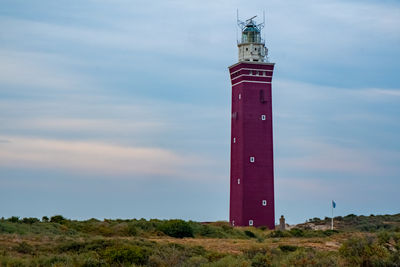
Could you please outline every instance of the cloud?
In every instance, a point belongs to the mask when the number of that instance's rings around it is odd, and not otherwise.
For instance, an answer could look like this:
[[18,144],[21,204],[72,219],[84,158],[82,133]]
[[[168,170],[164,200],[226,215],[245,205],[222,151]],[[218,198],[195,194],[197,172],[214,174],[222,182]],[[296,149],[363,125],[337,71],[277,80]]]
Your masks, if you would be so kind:
[[[60,90],[76,91],[83,88],[87,89],[93,87],[93,81],[86,76],[64,68],[62,63],[65,63],[65,57],[58,56],[53,54],[34,52],[24,52],[4,49],[0,51],[0,84],[2,84],[0,91],[15,90],[15,86],[23,87],[25,90],[18,88],[17,90],[33,95],[37,94],[41,90],[46,89],[54,92]],[[13,86],[12,90],[7,88]],[[31,90],[26,90],[27,87]],[[13,92],[17,94],[19,92]]]
[[66,170],[110,175],[114,178],[122,175],[137,178],[144,175],[159,175],[168,177],[175,176],[178,178],[189,178],[186,172],[189,167],[197,164],[201,165],[207,162],[198,158],[176,153],[170,150],[158,148],[122,146],[96,142],[71,141],[34,138],[27,138],[10,136],[0,138],[10,141],[6,143],[0,143],[0,165],[4,167],[28,168],[62,169]]
[[378,163],[367,151],[333,144],[307,140],[293,140],[289,141],[284,145],[291,146],[294,151],[301,151],[302,155],[294,157],[281,157],[277,163],[282,168],[286,168],[292,170],[301,169],[299,170],[314,171],[354,173],[359,174],[384,173],[385,168]]
[[382,89],[376,88],[374,89],[368,89],[363,92],[362,93],[367,96],[372,97],[381,97],[379,98],[386,97],[392,100],[392,97],[400,97],[400,88],[398,89]]

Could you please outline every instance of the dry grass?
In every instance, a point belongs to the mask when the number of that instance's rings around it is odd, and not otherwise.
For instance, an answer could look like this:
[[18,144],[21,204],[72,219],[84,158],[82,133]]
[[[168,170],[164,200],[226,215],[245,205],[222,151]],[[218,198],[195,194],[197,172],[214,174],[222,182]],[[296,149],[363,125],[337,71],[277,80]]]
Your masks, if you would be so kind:
[[[266,238],[262,241],[254,239],[227,239],[205,238],[187,238],[179,239],[167,237],[155,237],[147,239],[159,243],[172,243],[193,246],[201,246],[208,250],[213,251],[230,254],[242,254],[244,250],[252,248],[276,248],[280,245],[289,245],[301,247],[312,248],[322,251],[337,251],[343,242],[349,238],[349,234],[343,233],[329,237],[297,238],[290,237],[282,238]],[[364,236],[367,234],[357,233],[358,236]],[[354,238],[354,233],[352,235]]]

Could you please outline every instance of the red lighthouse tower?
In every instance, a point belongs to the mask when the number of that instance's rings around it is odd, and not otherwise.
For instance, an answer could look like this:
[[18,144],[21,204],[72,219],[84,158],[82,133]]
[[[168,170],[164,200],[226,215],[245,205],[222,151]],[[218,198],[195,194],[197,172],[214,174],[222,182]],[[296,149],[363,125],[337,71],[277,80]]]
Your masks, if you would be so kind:
[[261,37],[261,33],[264,23],[256,25],[254,17],[244,22],[238,21],[241,31],[241,39],[238,43],[239,55],[239,62],[229,67],[232,89],[231,149],[230,192],[230,223],[235,226],[266,226],[271,229],[275,228],[274,207],[274,180],[273,157],[273,137],[271,84],[274,67],[274,63],[269,63],[267,57],[268,51]]

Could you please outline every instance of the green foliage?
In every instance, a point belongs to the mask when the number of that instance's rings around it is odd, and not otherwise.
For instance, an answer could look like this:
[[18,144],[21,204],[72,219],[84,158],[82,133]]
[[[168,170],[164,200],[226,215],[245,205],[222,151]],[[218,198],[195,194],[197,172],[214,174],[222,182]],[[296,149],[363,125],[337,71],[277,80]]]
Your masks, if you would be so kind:
[[[263,231],[262,229],[233,227],[227,222],[200,223],[191,221],[187,222],[179,220],[147,220],[143,219],[121,220],[107,220],[102,221],[95,219],[80,221],[69,220],[60,215],[51,217],[51,222],[42,218],[41,222],[35,218],[18,218],[0,219],[0,266],[141,266],[261,266],[400,266],[400,231],[396,232],[396,227],[400,227],[400,214],[390,216],[386,215],[366,216],[351,215],[343,217],[337,227],[342,230],[315,230],[296,228],[286,231]],[[234,247],[231,251],[221,253],[220,250],[188,245],[192,240],[176,240],[157,236],[167,235],[179,238],[187,236],[200,238],[228,238],[235,246],[242,242],[253,244],[240,255]],[[324,251],[320,249],[326,241],[342,242],[343,237],[358,236],[344,242],[338,251]],[[374,233],[352,232],[348,229],[356,229],[365,224],[374,225]],[[321,243],[318,249],[305,248],[298,244],[311,242],[316,244]],[[208,242],[207,239],[202,239],[200,243]],[[274,240],[263,240],[271,236]],[[178,242],[181,244],[167,243],[167,242]],[[321,219],[320,224],[326,223]],[[295,241],[293,237],[301,239]]]
[[350,263],[350,264],[364,266],[387,266],[390,255],[389,251],[383,246],[378,244],[374,239],[370,237],[364,238],[352,238],[344,242],[340,248],[339,251],[342,257],[346,258]]
[[27,243],[27,242],[24,241],[20,243],[14,248],[17,252],[25,254],[32,254],[34,251],[34,247]]
[[193,237],[193,229],[189,223],[182,220],[168,220],[170,221],[165,221],[161,224],[160,225],[158,229],[167,235],[178,238],[189,237]]
[[292,228],[289,232],[292,236],[297,237],[304,237],[304,231],[302,229],[296,228]]
[[54,215],[56,216],[52,216],[50,219],[50,222],[53,223],[57,223],[61,224],[65,222],[66,220],[63,216],[59,215]]
[[251,266],[254,267],[267,267],[272,266],[272,259],[273,259],[271,254],[269,254],[257,253],[252,259]]
[[188,259],[183,263],[183,267],[199,267],[203,266],[208,263],[208,261],[205,257],[201,256],[194,256]]
[[299,248],[294,252],[287,254],[287,256],[280,261],[279,265],[286,266],[302,266],[306,267],[311,266],[316,266],[323,267],[330,266],[334,267],[339,266],[345,266],[339,259],[336,253],[329,252],[319,251],[309,248],[307,249],[303,248]]
[[19,221],[19,217],[15,216],[10,217],[9,219],[6,219],[10,222],[14,223],[18,223]]
[[329,230],[331,229],[323,231],[323,234],[326,236],[331,236],[331,235],[339,233],[339,231],[337,230]]
[[105,260],[112,265],[135,264],[139,265],[143,265],[147,262],[149,255],[148,251],[147,251],[141,247],[137,246],[128,246],[130,247],[126,247],[116,248],[114,247],[106,249],[104,256]]
[[250,237],[251,238],[256,238],[256,236],[252,231],[246,230],[244,232],[246,236]]
[[275,238],[282,237],[290,237],[291,235],[290,233],[286,231],[276,230],[277,231],[272,231],[269,235],[269,237]]
[[49,218],[47,216],[43,216],[42,218],[42,222],[49,222]]
[[296,251],[298,247],[297,246],[289,245],[280,245],[278,246],[281,251],[284,252],[292,252]]
[[40,222],[40,220],[36,218],[30,217],[28,218],[23,218],[21,222],[27,224],[32,224],[38,222]]
[[136,236],[138,233],[138,231],[135,225],[131,223],[127,225],[127,234],[130,236]]
[[309,219],[309,222],[317,223],[321,222],[321,219],[317,217],[313,217],[315,218]]
[[262,255],[269,253],[269,250],[264,247],[251,247],[251,248],[243,250],[243,254],[246,258],[250,259],[254,258],[257,254],[264,254]]
[[230,255],[229,255],[215,262],[210,263],[203,265],[206,267],[249,267],[251,266],[251,262],[248,260],[238,257],[234,257]]

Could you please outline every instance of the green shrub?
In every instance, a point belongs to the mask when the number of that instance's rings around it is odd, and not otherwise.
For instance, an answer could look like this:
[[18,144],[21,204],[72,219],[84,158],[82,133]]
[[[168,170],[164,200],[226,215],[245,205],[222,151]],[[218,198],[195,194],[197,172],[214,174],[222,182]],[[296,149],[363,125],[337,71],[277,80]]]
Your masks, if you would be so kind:
[[194,256],[188,259],[184,262],[183,267],[199,267],[203,266],[208,263],[208,260],[202,256]]
[[309,219],[309,223],[310,222],[318,223],[321,222],[321,219],[317,217],[313,217],[315,218]]
[[251,238],[256,238],[256,236],[252,231],[246,230],[244,232],[246,236],[250,237]]
[[127,234],[130,236],[136,236],[138,233],[137,229],[134,224],[130,223],[127,226]]
[[272,231],[269,235],[269,237],[275,238],[280,237],[290,237],[291,235],[290,233],[286,231],[276,230],[277,231]]
[[292,252],[296,251],[298,247],[297,246],[289,245],[280,245],[278,246],[281,251],[284,252]]
[[311,266],[338,266],[336,265],[323,265],[319,263],[319,259],[316,258],[316,254],[315,250],[311,249],[299,249],[294,252],[287,255],[288,256],[284,258],[284,261],[282,265],[291,266],[302,266],[306,267]]
[[24,218],[22,219],[22,223],[29,224],[34,224],[32,223],[40,222],[40,220],[36,218],[32,217],[28,217],[30,218]]
[[85,243],[74,241],[70,241],[68,242],[64,242],[57,247],[59,248],[57,248],[59,252],[78,252],[84,249],[85,247]]
[[218,228],[214,226],[204,225],[199,229],[199,235],[206,237],[212,237],[221,238],[225,237],[224,233]]
[[385,266],[385,262],[389,260],[389,253],[387,249],[383,246],[379,245],[375,243],[373,238],[368,237],[366,238],[352,238],[348,240],[343,243],[339,250],[340,255],[346,259],[350,264],[364,266]]
[[129,247],[125,247],[117,248],[114,247],[106,249],[104,256],[105,260],[112,265],[135,264],[139,265],[143,265],[147,263],[148,257],[149,256],[146,250],[138,246],[133,246]]
[[329,230],[331,229],[323,231],[323,234],[326,236],[330,236],[334,234],[339,233],[339,231],[337,230]]
[[7,219],[9,222],[15,223],[18,223],[19,221],[19,217],[15,216],[13,216]]
[[249,267],[251,266],[251,262],[248,260],[238,257],[234,257],[230,255],[225,257],[224,257],[215,262],[209,263],[202,266],[209,267]]
[[302,229],[296,228],[292,228],[289,232],[292,236],[297,237],[304,237],[304,231]]
[[250,259],[254,258],[257,254],[265,254],[270,253],[269,249],[268,249],[264,247],[251,247],[247,249],[245,249],[243,250],[243,254],[246,258]]
[[60,215],[54,215],[56,216],[52,216],[50,219],[50,222],[54,223],[58,223],[61,224],[67,220],[62,216]]
[[272,266],[272,255],[270,254],[257,253],[253,258],[251,264],[252,267],[267,267]]
[[33,246],[29,244],[24,241],[20,243],[14,248],[17,252],[25,254],[32,254],[34,252],[34,248]]
[[170,221],[165,221],[159,226],[159,230],[168,235],[172,237],[180,238],[187,237],[193,237],[193,230],[190,224],[189,223],[182,220],[168,220]]
[[43,216],[42,218],[42,222],[49,222],[49,218],[47,216]]

